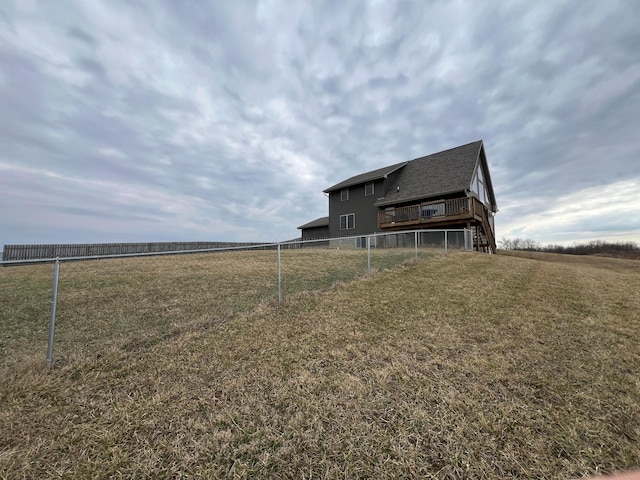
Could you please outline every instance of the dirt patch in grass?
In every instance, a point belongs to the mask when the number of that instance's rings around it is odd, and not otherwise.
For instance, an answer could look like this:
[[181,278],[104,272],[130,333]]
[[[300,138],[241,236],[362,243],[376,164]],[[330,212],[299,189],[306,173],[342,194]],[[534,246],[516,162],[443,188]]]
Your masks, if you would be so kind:
[[53,371],[28,361],[4,370],[0,398],[0,474],[10,478],[62,477],[67,478],[138,477],[165,478],[567,478],[634,468],[640,466],[640,341],[638,337],[640,275],[623,268],[542,261],[500,255],[458,254],[382,273],[326,291],[307,294],[278,306],[267,301],[207,330],[198,323],[186,323],[176,336],[130,349],[109,349],[100,357],[80,356]]

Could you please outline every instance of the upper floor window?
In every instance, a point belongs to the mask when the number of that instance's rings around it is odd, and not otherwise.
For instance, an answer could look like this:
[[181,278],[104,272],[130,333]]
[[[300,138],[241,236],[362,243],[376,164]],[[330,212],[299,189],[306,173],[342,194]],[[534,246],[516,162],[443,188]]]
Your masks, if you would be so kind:
[[349,189],[347,188],[340,190],[341,201],[345,201],[349,200]]
[[370,196],[374,194],[374,183],[372,182],[368,183],[365,183],[365,189],[364,187],[365,192],[365,196]]
[[355,214],[351,214],[340,215],[340,230],[356,229],[355,228]]

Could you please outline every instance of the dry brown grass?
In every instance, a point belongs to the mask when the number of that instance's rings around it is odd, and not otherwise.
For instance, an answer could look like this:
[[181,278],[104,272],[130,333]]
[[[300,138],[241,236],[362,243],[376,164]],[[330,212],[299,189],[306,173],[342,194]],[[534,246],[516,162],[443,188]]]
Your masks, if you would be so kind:
[[591,267],[616,271],[623,273],[633,273],[640,274],[640,261],[628,261],[637,259],[629,259],[608,257],[599,255],[583,255],[561,254],[531,251],[499,250],[498,253],[504,255],[556,263],[561,263],[578,266]]
[[[267,301],[209,329],[206,322],[185,323],[172,337],[127,349],[110,347],[100,355],[80,355],[50,371],[33,359],[3,369],[0,396],[0,474],[10,478],[408,478],[564,478],[629,469],[640,466],[640,341],[638,337],[640,276],[635,269],[605,258],[589,266],[561,260],[546,261],[498,255],[458,254],[380,274],[319,293],[304,295],[281,306]],[[194,294],[178,313],[199,320],[209,296]],[[177,281],[194,289],[207,279],[193,265]],[[106,291],[116,282],[138,281],[134,271],[122,277],[104,278]]]
[[[277,253],[273,251],[239,251],[210,254],[117,259],[68,263],[61,263],[56,326],[55,358],[59,365],[76,356],[101,355],[111,348],[137,349],[178,334],[186,328],[203,328],[223,322],[254,309],[259,305],[277,303]],[[52,264],[0,268],[0,296],[3,306],[0,312],[0,325],[4,334],[0,338],[1,367],[23,362],[30,358],[43,358],[46,348],[52,277]],[[366,250],[344,249],[326,249],[282,250],[282,291],[284,300],[309,291],[325,290],[337,284],[363,276],[367,271]],[[388,249],[372,253],[372,270],[379,270],[399,265],[414,257],[413,249]],[[432,256],[434,252],[425,248],[420,251],[421,258]]]

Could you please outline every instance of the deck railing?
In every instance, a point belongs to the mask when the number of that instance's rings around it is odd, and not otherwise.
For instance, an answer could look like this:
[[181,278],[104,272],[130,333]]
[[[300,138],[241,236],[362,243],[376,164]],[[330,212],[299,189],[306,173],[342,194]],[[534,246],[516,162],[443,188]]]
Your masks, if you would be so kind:
[[[496,247],[495,238],[486,209],[482,202],[474,197],[463,197],[454,199],[429,202],[425,202],[418,204],[401,207],[394,207],[379,211],[378,216],[379,227],[384,230],[400,230],[408,228],[420,228],[430,223],[432,227],[439,223],[452,224],[473,221],[482,224],[482,230],[476,232],[478,236],[476,242],[485,246],[495,253]],[[481,236],[486,238],[486,246],[485,241]]]
[[428,202],[402,207],[396,207],[379,211],[379,226],[383,226],[408,222],[417,222],[435,220],[455,216],[466,216],[473,217],[475,212],[480,213],[483,206],[476,198],[459,198],[434,202]]

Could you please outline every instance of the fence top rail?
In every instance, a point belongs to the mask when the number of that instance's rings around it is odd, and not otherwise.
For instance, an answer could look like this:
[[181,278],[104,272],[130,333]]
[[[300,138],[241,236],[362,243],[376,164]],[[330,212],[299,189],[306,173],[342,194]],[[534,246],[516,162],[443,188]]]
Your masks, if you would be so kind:
[[280,242],[281,245],[300,244],[319,242],[325,242],[335,240],[353,240],[365,237],[376,237],[397,235],[419,233],[433,233],[456,232],[463,232],[468,230],[464,228],[458,229],[428,229],[408,230],[404,230],[385,232],[375,232],[367,234],[363,234],[350,236],[330,237],[315,239],[292,241]]
[[67,261],[94,260],[168,255],[204,253],[258,249],[275,249],[279,246],[306,244],[324,242],[335,240],[354,240],[359,238],[419,233],[463,232],[467,229],[421,229],[419,230],[411,230],[391,232],[373,232],[375,233],[338,237],[329,237],[320,239],[298,240],[239,246],[181,250],[153,252],[142,252],[99,255],[48,258],[17,260],[0,260],[0,265],[10,265],[60,262]]

